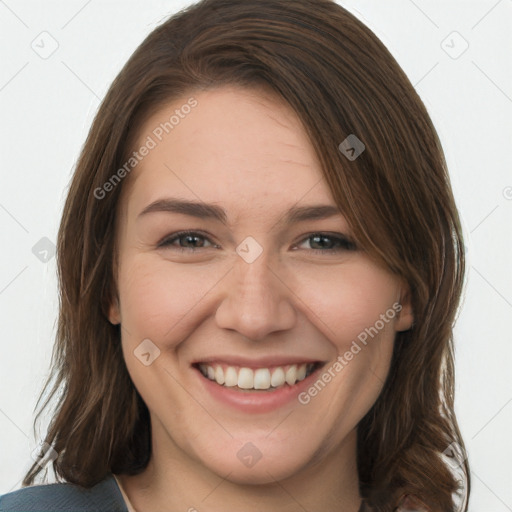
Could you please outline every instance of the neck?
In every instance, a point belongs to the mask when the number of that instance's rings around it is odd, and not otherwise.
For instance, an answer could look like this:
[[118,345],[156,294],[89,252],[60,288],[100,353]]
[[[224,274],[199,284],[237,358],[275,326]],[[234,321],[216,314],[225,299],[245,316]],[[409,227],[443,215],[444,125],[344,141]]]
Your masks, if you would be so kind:
[[249,512],[265,510],[271,512],[303,512],[307,510],[321,510],[325,512],[358,512],[361,505],[356,460],[356,430],[352,431],[339,446],[327,453],[317,453],[311,462],[288,478],[277,480],[270,477],[272,470],[268,471],[270,483],[260,484],[241,484],[230,480],[230,474],[222,477],[207,468],[203,463],[191,458],[171,441],[160,424],[152,425],[152,454],[149,464],[142,473],[134,476],[117,475],[136,512],[155,510],[166,512],[181,510],[189,512],[223,512],[227,510],[243,510]]

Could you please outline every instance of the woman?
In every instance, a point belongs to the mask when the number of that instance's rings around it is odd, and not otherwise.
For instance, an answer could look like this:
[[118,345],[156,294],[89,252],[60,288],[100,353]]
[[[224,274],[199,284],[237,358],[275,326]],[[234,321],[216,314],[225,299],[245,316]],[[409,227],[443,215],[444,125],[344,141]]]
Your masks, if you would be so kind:
[[[469,469],[453,406],[454,372],[452,326],[460,298],[464,272],[463,240],[440,142],[423,104],[398,64],[371,31],[339,5],[328,0],[203,0],[167,20],[142,43],[113,83],[95,119],[70,186],[58,238],[58,262],[61,296],[53,394],[64,384],[42,451],[64,483],[27,487],[0,498],[0,510],[58,509],[162,511],[193,510],[446,511],[456,511],[455,494],[469,495]],[[22,482],[30,486],[43,466],[38,460]]]

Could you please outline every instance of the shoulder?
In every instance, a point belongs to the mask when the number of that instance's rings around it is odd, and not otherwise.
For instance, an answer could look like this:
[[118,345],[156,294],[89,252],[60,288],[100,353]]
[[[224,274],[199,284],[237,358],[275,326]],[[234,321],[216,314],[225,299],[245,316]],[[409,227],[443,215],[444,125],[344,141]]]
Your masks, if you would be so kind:
[[91,488],[87,489],[71,483],[59,483],[26,487],[10,493],[0,496],[0,512],[104,512],[128,512],[121,493],[113,476],[109,474],[106,478]]

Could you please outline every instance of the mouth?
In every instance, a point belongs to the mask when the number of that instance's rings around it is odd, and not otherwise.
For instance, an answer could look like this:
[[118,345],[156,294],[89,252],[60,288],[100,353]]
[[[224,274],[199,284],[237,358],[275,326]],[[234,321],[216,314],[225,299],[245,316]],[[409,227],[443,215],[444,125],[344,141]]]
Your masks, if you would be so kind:
[[311,362],[296,362],[288,364],[261,367],[237,365],[231,365],[220,361],[218,362],[202,362],[194,363],[193,367],[197,369],[204,378],[221,387],[240,392],[251,393],[270,393],[278,391],[284,388],[293,388],[317,371],[325,364],[321,361]]

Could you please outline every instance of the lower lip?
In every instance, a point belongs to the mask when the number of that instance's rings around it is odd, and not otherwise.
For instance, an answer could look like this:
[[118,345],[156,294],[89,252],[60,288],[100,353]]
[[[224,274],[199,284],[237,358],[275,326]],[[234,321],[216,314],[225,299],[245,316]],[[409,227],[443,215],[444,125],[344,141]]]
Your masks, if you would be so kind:
[[311,381],[315,379],[318,372],[318,369],[303,380],[297,382],[294,386],[285,385],[273,391],[241,391],[233,388],[220,385],[204,376],[199,370],[195,369],[202,384],[207,391],[213,398],[222,403],[243,411],[251,413],[264,413],[273,411],[297,400],[297,396],[311,385]]

